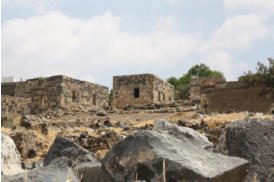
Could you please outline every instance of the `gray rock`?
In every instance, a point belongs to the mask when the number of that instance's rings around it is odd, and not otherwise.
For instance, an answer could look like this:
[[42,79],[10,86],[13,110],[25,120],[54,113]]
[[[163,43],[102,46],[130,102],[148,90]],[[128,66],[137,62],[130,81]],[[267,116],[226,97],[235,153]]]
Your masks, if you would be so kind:
[[102,116],[107,116],[107,112],[103,111],[98,111],[96,115],[99,116],[104,117]]
[[66,181],[75,182],[80,182],[79,178],[71,167],[71,163],[72,164],[70,159],[63,157],[65,158],[60,157],[62,158],[57,158],[53,160],[51,164],[45,167],[33,169],[33,170],[26,171],[25,173],[20,173],[15,175],[9,176],[2,175],[2,181],[9,182],[36,182],[40,181],[51,182],[68,182]]
[[29,129],[33,127],[33,121],[32,121],[30,116],[28,115],[24,115],[21,120],[21,126],[26,127],[24,128]]
[[94,163],[84,162],[86,163],[81,163],[76,165],[76,168],[79,174],[79,176],[82,176],[81,181],[82,182],[110,182],[111,180],[107,174],[102,171],[101,164],[99,163]]
[[153,130],[160,132],[165,132],[163,133],[169,134],[184,142],[193,144],[200,147],[205,149],[212,150],[213,148],[213,143],[209,142],[207,138],[203,135],[190,128],[177,126],[178,125],[167,122],[163,120],[156,120],[154,125]]
[[274,181],[274,120],[253,118],[248,118],[241,120],[237,121],[230,124],[225,128],[225,132],[223,134],[219,139],[219,144],[217,147],[217,151],[233,156],[241,157],[246,159],[251,162],[248,166],[248,172],[247,181],[253,181],[254,175],[258,176],[257,177],[257,182]]
[[94,155],[89,151],[65,138],[60,136],[57,136],[54,142],[50,148],[48,152],[45,157],[44,164],[44,166],[46,166],[50,164],[53,159],[60,157],[66,157],[70,159],[75,163],[87,162],[96,163],[97,161]]
[[13,175],[24,171],[21,166],[21,160],[20,155],[12,138],[7,135],[3,133],[1,135],[1,174],[6,175]]
[[5,116],[2,115],[1,120],[1,127],[10,128],[14,127],[13,126],[13,119],[11,117]]
[[249,161],[236,157],[225,156],[221,154],[213,153],[191,143],[180,140],[169,134],[146,130],[137,132],[116,143],[110,150],[102,161],[102,169],[109,174],[112,179],[117,182],[131,181],[138,180],[142,180],[154,182],[162,181],[163,167],[163,159],[165,159],[165,173],[167,182],[176,181],[194,182],[198,181],[205,182],[243,182],[246,175],[246,167]]

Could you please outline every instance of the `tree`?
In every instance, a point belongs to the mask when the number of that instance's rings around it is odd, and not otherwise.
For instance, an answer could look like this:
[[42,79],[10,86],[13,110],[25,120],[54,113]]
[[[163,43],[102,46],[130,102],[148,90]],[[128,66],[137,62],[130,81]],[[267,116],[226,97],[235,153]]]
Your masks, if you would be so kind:
[[109,101],[112,102],[113,98],[113,89],[111,89],[108,96]]
[[268,58],[269,65],[268,67],[262,63],[261,62],[257,62],[257,69],[256,67],[257,72],[256,73],[252,73],[250,70],[246,73],[243,75],[239,77],[239,81],[245,82],[251,84],[265,84],[266,86],[274,88],[274,59],[272,58]]
[[211,78],[224,77],[222,73],[218,71],[212,70],[206,65],[204,64],[199,64],[201,65],[196,65],[190,68],[186,74],[179,78],[173,77],[168,78],[167,80],[170,84],[174,85],[177,98],[181,99],[186,98],[188,98],[190,94],[189,92],[190,86],[190,81],[194,78],[198,78],[202,77]]

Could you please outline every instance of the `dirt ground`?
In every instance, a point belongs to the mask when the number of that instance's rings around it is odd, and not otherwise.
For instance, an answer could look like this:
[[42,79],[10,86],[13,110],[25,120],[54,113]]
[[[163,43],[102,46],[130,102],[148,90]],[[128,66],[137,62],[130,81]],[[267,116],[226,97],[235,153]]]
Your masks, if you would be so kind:
[[[178,123],[179,120],[186,121],[191,124],[205,122],[209,129],[214,129],[240,119],[248,117],[253,117],[274,118],[270,115],[261,115],[261,114],[250,116],[247,112],[224,114],[220,114],[204,115],[200,114],[195,111],[164,113],[155,113],[143,110],[136,113],[125,113],[121,114],[113,113],[109,113],[105,116],[100,117],[87,113],[76,113],[66,114],[60,117],[40,118],[37,116],[33,116],[33,120],[34,126],[29,129],[15,128],[17,129],[5,128],[1,127],[1,131],[8,134],[14,139],[27,140],[25,141],[15,141],[17,147],[21,148],[20,154],[21,152],[22,162],[31,163],[35,161],[42,160],[52,144],[57,135],[61,135],[72,140],[76,143],[93,152],[97,156],[98,160],[102,159],[107,151],[113,144],[135,131],[143,129],[150,129],[153,127],[155,120],[162,119],[174,123]],[[35,148],[36,155],[32,156],[22,155],[27,153],[24,148]],[[36,124],[42,122],[47,123],[47,133],[43,132],[40,127],[36,127]],[[13,114],[12,117],[16,118],[15,126],[20,124],[18,116]],[[104,123],[109,117],[110,126],[105,126]],[[206,131],[198,131],[200,132],[206,135]],[[94,128],[97,122],[98,127]],[[218,140],[216,136],[214,140]],[[121,125],[117,125],[118,122]]]

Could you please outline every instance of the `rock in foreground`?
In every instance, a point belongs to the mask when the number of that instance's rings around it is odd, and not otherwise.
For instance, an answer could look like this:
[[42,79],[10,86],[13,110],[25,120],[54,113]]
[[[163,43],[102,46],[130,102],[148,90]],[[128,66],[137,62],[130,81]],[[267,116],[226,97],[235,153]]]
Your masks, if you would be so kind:
[[248,166],[248,170],[247,181],[253,181],[255,175],[257,182],[274,181],[274,120],[253,118],[247,118],[232,123],[225,128],[225,132],[223,134],[220,138],[220,143],[217,150],[226,154],[233,156],[241,157],[246,159],[251,162]]
[[245,180],[246,172],[248,161],[237,157],[230,157],[219,154],[213,153],[189,142],[182,141],[171,135],[154,131],[140,131],[127,137],[114,145],[106,155],[102,162],[103,170],[108,173],[113,180],[119,182],[127,181],[142,180],[154,182],[162,180],[163,174],[163,159],[165,159],[165,166],[166,182],[178,181],[191,182],[197,181],[202,182],[241,182]]
[[21,162],[20,155],[12,138],[7,135],[3,133],[1,135],[1,174],[6,175],[11,175],[25,171],[21,168]]
[[91,152],[76,144],[63,137],[59,136],[57,136],[54,142],[47,153],[45,158],[44,163],[45,166],[51,163],[51,161],[59,157],[66,157],[70,159],[75,163],[88,162],[95,163],[98,161],[94,158],[96,157]]
[[46,166],[48,165],[52,165],[52,161],[57,160],[62,160],[63,157],[68,158],[73,165],[72,167],[74,170],[78,175],[77,175],[81,181],[82,182],[96,182],[109,181],[109,177],[105,174],[103,172],[101,169],[101,165],[95,158],[93,154],[93,153],[74,143],[67,139],[60,136],[57,136],[54,142],[46,156],[44,161],[44,165]]
[[205,149],[212,150],[213,148],[213,143],[209,142],[207,138],[201,134],[190,128],[185,127],[181,127],[171,123],[166,122],[163,120],[156,120],[154,125],[153,130],[171,135],[184,142],[187,142],[195,145]]
[[35,169],[24,172],[26,173],[21,173],[10,176],[2,176],[2,181],[9,182],[38,182],[42,181],[49,182],[53,181],[56,182],[69,182],[67,181],[74,182],[80,182],[79,178],[71,167],[72,164],[69,158],[59,158],[54,160],[53,160],[51,164],[45,167]]

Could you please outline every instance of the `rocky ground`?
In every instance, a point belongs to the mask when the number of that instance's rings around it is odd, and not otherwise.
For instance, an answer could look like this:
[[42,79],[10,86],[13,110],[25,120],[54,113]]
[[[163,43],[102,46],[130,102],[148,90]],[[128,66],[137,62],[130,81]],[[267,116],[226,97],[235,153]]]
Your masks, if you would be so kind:
[[[64,112],[60,110],[57,111],[44,113],[40,115],[26,115],[22,116],[18,114],[10,113],[8,114],[2,113],[2,133],[6,134],[12,138],[21,157],[22,167],[25,169],[31,169],[43,164],[48,154],[50,148],[54,142],[57,136],[61,136],[69,141],[80,146],[95,155],[96,161],[101,162],[105,156],[108,151],[118,142],[137,131],[142,130],[146,130],[150,131],[154,126],[156,120],[162,119],[177,126],[185,127],[193,129],[212,142],[212,151],[224,153],[219,144],[219,139],[225,132],[225,127],[237,120],[246,119],[255,119],[259,118],[273,120],[273,116],[269,115],[264,115],[260,113],[251,113],[247,112],[223,114],[214,113],[210,115],[202,114],[196,107],[186,106],[172,107],[160,109],[146,110],[140,110],[116,111],[108,112],[102,111],[98,112],[90,111],[89,113],[75,112]],[[162,150],[154,146],[155,151]],[[122,177],[114,175],[113,178],[117,178]],[[151,136],[153,134],[147,133],[145,135]],[[114,171],[108,171],[109,175]],[[272,164],[267,167],[274,167]],[[274,127],[269,132],[274,131]],[[159,173],[157,178],[161,178]],[[154,133],[152,138],[156,137]],[[157,138],[163,137],[157,135]],[[265,136],[269,138],[274,136]],[[274,138],[270,138],[271,142]]]

